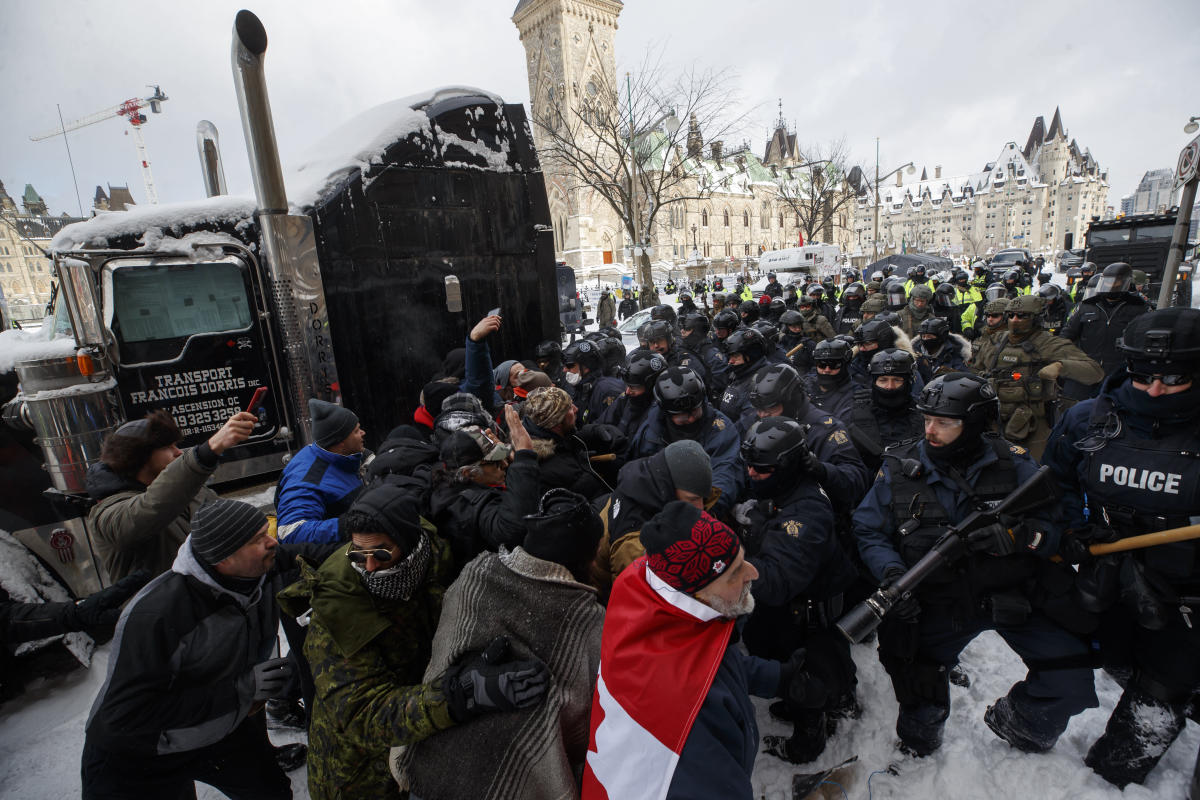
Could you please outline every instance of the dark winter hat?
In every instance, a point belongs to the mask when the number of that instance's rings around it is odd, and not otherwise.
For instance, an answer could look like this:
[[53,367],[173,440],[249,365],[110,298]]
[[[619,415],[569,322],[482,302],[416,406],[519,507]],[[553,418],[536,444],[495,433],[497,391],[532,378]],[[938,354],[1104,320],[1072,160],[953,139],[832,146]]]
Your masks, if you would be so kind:
[[544,429],[551,429],[563,422],[573,404],[569,395],[560,388],[554,386],[536,389],[528,394],[523,411],[525,418],[537,426]]
[[124,478],[132,478],[147,462],[154,450],[177,443],[182,437],[180,429],[168,412],[160,409],[148,413],[144,418],[128,422],[118,428],[104,441],[100,459],[115,473]]
[[516,359],[511,359],[503,362],[493,370],[494,380],[495,384],[500,387],[505,388],[510,387],[510,373],[513,366],[520,362]]
[[403,549],[404,553],[411,553],[416,548],[423,530],[420,524],[420,510],[419,495],[408,489],[389,484],[383,484],[362,493],[351,507],[347,515],[348,521],[346,534],[383,532]]
[[308,401],[313,441],[321,448],[327,449],[336,445],[348,437],[359,423],[358,417],[351,411],[339,405],[313,398]]
[[601,520],[586,498],[567,489],[555,488],[545,493],[539,501],[537,513],[524,516],[527,532],[522,545],[532,556],[557,563],[574,571],[586,566],[595,555],[603,532]]
[[740,545],[737,535],[725,525],[708,514],[683,501],[673,501],[643,526],[640,537],[647,554],[647,565],[660,578],[675,589],[690,594],[694,594],[720,576],[736,559]]
[[442,445],[439,456],[447,466],[454,469],[484,461],[500,461],[506,459],[512,451],[512,446],[499,441],[491,431],[473,425],[461,428],[453,432]]
[[442,377],[451,377],[462,379],[465,375],[465,364],[466,352],[465,348],[455,348],[447,353],[444,358],[442,363],[441,372]]
[[545,373],[535,369],[529,369],[517,376],[513,384],[514,393],[517,397],[524,398],[530,393],[539,388],[547,388],[553,386],[553,382]]
[[218,498],[205,503],[193,514],[190,535],[192,551],[202,563],[213,566],[229,557],[253,538],[268,522],[267,517],[255,507],[240,501]]
[[705,498],[710,494],[712,487],[712,472],[710,458],[701,445],[693,440],[681,440],[670,444],[663,450],[670,476],[675,487]]
[[423,405],[432,417],[436,417],[441,413],[443,401],[450,396],[458,392],[457,382],[434,381],[426,384],[422,390]]

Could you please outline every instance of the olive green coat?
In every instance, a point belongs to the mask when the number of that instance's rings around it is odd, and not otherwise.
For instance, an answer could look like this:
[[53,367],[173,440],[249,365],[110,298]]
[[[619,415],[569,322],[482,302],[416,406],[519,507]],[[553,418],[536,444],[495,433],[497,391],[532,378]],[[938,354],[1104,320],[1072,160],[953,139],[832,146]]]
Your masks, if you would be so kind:
[[301,579],[278,594],[282,610],[296,617],[313,608],[303,651],[312,669],[316,691],[309,731],[308,781],[311,798],[397,798],[401,795],[387,764],[390,747],[412,744],[453,725],[440,680],[423,683],[446,584],[450,581],[452,562],[449,547],[434,534],[432,559],[425,581],[409,601],[382,601],[370,596],[345,554],[350,545],[338,549],[316,570],[303,563]]

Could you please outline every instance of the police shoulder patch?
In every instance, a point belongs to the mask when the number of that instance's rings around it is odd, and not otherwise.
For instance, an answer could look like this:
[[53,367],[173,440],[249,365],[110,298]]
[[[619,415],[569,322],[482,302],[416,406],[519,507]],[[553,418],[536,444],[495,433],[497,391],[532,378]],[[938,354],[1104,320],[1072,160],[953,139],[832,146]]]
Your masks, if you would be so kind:
[[604,399],[604,405],[607,406],[611,405],[613,403],[617,396],[609,396]]
[[832,426],[834,423],[834,418],[831,416],[825,417],[822,421],[823,425]]
[[713,427],[717,430],[724,430],[726,426],[725,421],[719,417],[713,420]]
[[828,441],[840,445],[846,445],[849,441],[848,437],[845,431],[841,430],[836,430],[828,436]]
[[803,524],[796,520],[787,520],[783,525],[786,534],[793,537],[797,536],[803,527]]
[[1014,444],[1010,444],[1010,452],[1017,455],[1024,455],[1028,452],[1026,448]]

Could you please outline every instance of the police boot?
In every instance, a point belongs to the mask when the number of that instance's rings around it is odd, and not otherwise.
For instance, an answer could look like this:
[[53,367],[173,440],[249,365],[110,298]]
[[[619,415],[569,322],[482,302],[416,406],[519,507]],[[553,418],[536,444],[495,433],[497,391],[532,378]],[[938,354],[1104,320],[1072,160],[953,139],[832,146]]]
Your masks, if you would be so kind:
[[775,736],[764,736],[763,740],[766,752],[791,763],[802,764],[814,761],[824,752],[828,737],[828,720],[825,712],[817,709],[797,709],[793,712],[796,718],[794,730],[791,737]]
[[1104,733],[1091,747],[1084,760],[1085,764],[1107,781],[1122,789],[1129,783],[1142,783],[1184,727],[1186,718],[1182,704],[1171,704],[1153,697],[1132,683],[1125,691],[1109,719]]
[[1119,576],[1121,559],[1115,556],[1102,556],[1080,565],[1076,581],[1076,588],[1081,606],[1089,612],[1098,613],[1108,609],[1119,597]]
[[896,731],[900,738],[899,748],[902,752],[915,757],[924,757],[930,755],[941,747],[944,724],[949,714],[948,706],[923,704],[912,706],[901,706],[896,725]]
[[994,705],[987,707],[984,716],[984,721],[995,734],[1020,751],[1030,753],[1042,753],[1051,749],[1057,740],[1057,735],[1050,736],[1036,731],[1009,696],[1001,697]]

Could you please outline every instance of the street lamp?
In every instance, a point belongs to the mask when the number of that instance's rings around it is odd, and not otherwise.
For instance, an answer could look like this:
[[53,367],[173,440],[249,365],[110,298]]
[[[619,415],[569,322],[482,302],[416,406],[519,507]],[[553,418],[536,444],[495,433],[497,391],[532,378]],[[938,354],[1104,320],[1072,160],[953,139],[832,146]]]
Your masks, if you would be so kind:
[[877,146],[876,161],[875,192],[874,203],[875,207],[874,214],[874,237],[873,246],[876,260],[879,254],[878,242],[879,207],[880,203],[879,188],[882,181],[887,179],[901,170],[906,170],[907,174],[911,175],[915,173],[915,167],[911,161],[892,170],[881,177],[879,173],[879,137],[876,138]]
[[1188,123],[1184,126],[1184,133],[1194,133],[1198,130],[1200,130],[1200,117],[1195,116],[1191,116]]

